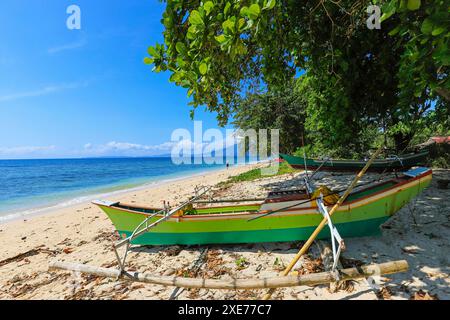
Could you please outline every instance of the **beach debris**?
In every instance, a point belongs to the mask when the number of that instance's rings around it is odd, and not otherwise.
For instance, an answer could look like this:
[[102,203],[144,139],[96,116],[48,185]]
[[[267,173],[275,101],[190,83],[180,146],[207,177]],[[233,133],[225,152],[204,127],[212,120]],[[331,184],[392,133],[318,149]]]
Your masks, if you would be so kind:
[[273,265],[273,269],[277,271],[281,271],[285,269],[285,265],[282,259],[277,257],[276,257],[274,262]]
[[73,252],[74,249],[69,247],[65,248],[64,247],[63,251],[65,254],[69,254]]
[[64,240],[56,244],[59,245],[70,245],[71,243],[71,239],[69,238],[65,238]]
[[132,291],[145,288],[145,285],[138,283],[133,283],[130,288],[130,291]]
[[83,300],[90,299],[94,298],[94,294],[92,288],[90,289],[81,289],[74,292],[73,294],[65,296],[65,300]]
[[217,250],[210,250],[207,252],[206,259],[206,264],[207,270],[211,270],[212,271],[216,269],[222,265],[223,263],[223,259],[219,256],[220,254],[221,253]]
[[162,275],[164,276],[168,276],[172,275],[176,273],[176,270],[172,268],[169,268],[165,270]]
[[242,256],[235,260],[235,265],[236,263],[237,270],[242,270],[248,267],[250,263],[247,261],[245,257]]
[[29,257],[34,256],[40,253],[45,253],[54,256],[58,253],[57,252],[44,247],[44,245],[41,245],[25,252],[18,254],[17,255],[10,258],[5,259],[1,261],[0,262],[0,267],[1,267],[8,264],[13,262],[17,262]]
[[407,247],[403,247],[402,250],[404,253],[411,254],[418,254],[419,252],[419,248],[416,246],[405,246]]
[[410,300],[439,300],[437,294],[431,294],[420,289],[420,290],[414,293],[410,298]]
[[22,242],[23,241],[27,239],[27,237],[25,236],[23,237],[21,237]]
[[112,231],[102,231],[94,237],[93,236],[92,241],[99,242],[103,242],[107,241],[110,242],[114,242],[120,240],[120,236],[118,232],[116,231],[110,232]]
[[182,249],[180,246],[170,246],[164,251],[167,256],[178,256]]
[[310,255],[305,255],[302,263],[299,268],[295,269],[298,273],[298,275],[304,275],[314,273],[323,272],[324,268],[322,258],[320,258],[312,259]]
[[346,258],[343,256],[341,256],[340,260],[342,264],[343,268],[359,267],[365,264],[363,261],[356,259],[350,258]]
[[[197,275],[205,261],[206,255],[208,251],[208,248],[205,248],[200,254],[199,256],[189,269],[189,270],[188,274],[193,276],[193,277],[197,276]],[[169,298],[169,300],[176,300],[185,289],[184,288],[176,287],[173,291]],[[191,293],[195,296],[197,294],[195,293]]]
[[381,288],[375,293],[378,299],[383,300],[390,300],[393,293],[391,289],[388,287],[384,286]]
[[118,264],[117,260],[115,260],[110,262],[104,263],[102,264],[101,267],[108,268],[114,267],[118,265]]
[[58,274],[52,273],[48,276],[47,276],[42,280],[38,282],[34,282],[22,284],[20,283],[26,281],[30,281],[38,277],[38,273],[33,273],[30,275],[25,274],[15,275],[7,284],[12,284],[7,292],[12,298],[17,298],[26,294],[30,294],[39,288],[50,284],[54,282],[59,279],[65,279],[71,274],[69,273]]

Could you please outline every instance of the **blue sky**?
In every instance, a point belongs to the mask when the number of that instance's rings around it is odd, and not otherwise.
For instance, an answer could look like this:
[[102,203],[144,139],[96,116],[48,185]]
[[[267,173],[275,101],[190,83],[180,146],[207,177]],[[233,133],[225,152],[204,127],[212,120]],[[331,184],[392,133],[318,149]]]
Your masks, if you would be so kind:
[[[74,157],[112,155],[148,155],[167,152],[166,148],[173,129],[182,128],[192,130],[193,124],[189,116],[188,100],[185,89],[177,87],[168,81],[169,73],[154,73],[142,62],[148,46],[161,41],[163,28],[160,21],[165,4],[155,0],[71,0],[1,0],[0,8],[0,158]],[[77,4],[81,9],[81,30],[69,30],[66,26],[67,6]],[[195,119],[203,121],[204,129],[217,127],[215,115],[198,108]]]

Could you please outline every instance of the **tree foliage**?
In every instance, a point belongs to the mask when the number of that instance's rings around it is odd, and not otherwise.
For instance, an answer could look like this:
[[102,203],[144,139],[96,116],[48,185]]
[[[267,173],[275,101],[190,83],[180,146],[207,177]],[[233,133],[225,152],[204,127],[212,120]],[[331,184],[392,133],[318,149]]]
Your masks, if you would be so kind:
[[[305,124],[311,139],[328,149],[353,143],[352,150],[358,153],[368,146],[357,135],[370,127],[385,130],[399,150],[407,146],[416,131],[434,114],[448,114],[450,95],[449,71],[450,59],[450,20],[448,0],[310,0],[306,1],[286,0],[167,0],[162,22],[165,26],[164,43],[150,47],[145,62],[154,65],[154,71],[170,71],[172,82],[187,89],[193,108],[202,105],[218,113],[219,124],[225,124],[233,113],[238,112],[251,122],[250,112],[243,111],[243,107],[252,105],[256,119],[266,107],[256,108],[250,103],[261,90],[267,90],[270,94],[261,96],[260,101],[274,97],[296,78],[300,78],[299,91],[305,98],[307,111]],[[380,5],[383,13],[381,29],[369,30],[366,25],[367,7],[372,4]],[[299,76],[301,69],[306,73]],[[296,110],[295,115],[304,111]],[[238,125],[245,126],[244,120]]]
[[294,83],[291,83],[279,91],[249,94],[239,102],[234,117],[234,124],[239,128],[244,130],[251,129],[259,130],[260,129],[277,129],[282,128],[279,138],[280,146],[280,152],[287,153],[293,153],[301,143],[301,138],[305,133],[306,105],[305,101],[296,88]]

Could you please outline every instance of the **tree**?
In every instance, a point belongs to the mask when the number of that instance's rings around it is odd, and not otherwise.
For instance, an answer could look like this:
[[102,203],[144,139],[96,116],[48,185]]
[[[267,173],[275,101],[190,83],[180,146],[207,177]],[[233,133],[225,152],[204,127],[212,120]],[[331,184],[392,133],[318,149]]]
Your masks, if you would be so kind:
[[244,130],[251,129],[259,130],[260,129],[280,129],[279,141],[280,143],[280,152],[287,153],[293,153],[301,144],[301,137],[306,134],[304,126],[306,115],[306,105],[304,100],[296,89],[294,82],[279,91],[249,94],[239,102],[235,112],[233,124],[239,128]]
[[[172,74],[170,80],[187,89],[194,109],[201,104],[218,113],[219,124],[225,124],[230,116],[237,110],[243,96],[255,94],[262,88],[272,92],[279,91],[303,70],[307,72],[302,77],[302,92],[308,99],[308,118],[306,125],[310,131],[319,133],[317,140],[326,148],[351,143],[355,152],[360,152],[367,146],[355,141],[354,136],[369,125],[389,129],[399,151],[409,143],[418,123],[434,107],[448,110],[449,82],[448,78],[449,60],[449,15],[446,0],[392,0],[379,1],[359,0],[310,0],[306,1],[284,0],[217,0],[203,1],[168,0],[162,21],[165,27],[163,43],[149,48],[150,57],[145,58],[146,64],[153,64],[155,72],[169,70]],[[381,30],[370,30],[366,27],[367,7],[372,2],[381,5],[383,12]]]

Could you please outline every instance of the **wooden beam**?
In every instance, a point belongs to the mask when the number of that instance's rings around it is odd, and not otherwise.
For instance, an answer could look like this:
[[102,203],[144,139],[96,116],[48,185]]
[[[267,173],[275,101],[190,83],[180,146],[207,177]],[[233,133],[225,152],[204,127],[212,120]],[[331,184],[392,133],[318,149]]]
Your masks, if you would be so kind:
[[[103,277],[106,277],[153,284],[167,286],[191,288],[226,289],[230,290],[243,289],[258,289],[300,286],[305,285],[312,286],[334,282],[335,280],[333,273],[329,272],[316,273],[298,276],[279,276],[270,278],[242,279],[212,279],[158,276],[136,272],[125,272],[121,273],[118,269],[98,267],[73,263],[55,261],[50,263],[49,270],[64,270],[85,273]],[[408,264],[406,260],[400,260],[385,263],[362,266],[359,268],[351,268],[340,270],[341,280],[345,280],[367,278],[374,275],[392,274],[408,270]]]

